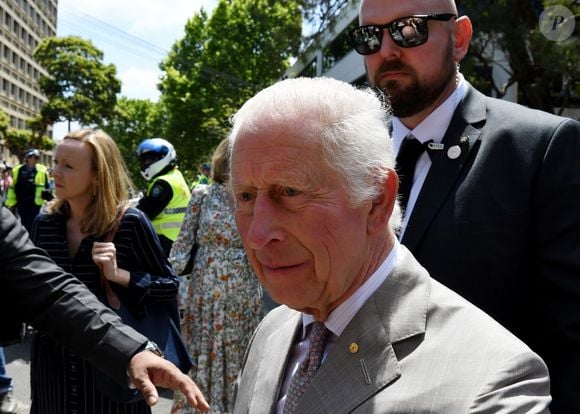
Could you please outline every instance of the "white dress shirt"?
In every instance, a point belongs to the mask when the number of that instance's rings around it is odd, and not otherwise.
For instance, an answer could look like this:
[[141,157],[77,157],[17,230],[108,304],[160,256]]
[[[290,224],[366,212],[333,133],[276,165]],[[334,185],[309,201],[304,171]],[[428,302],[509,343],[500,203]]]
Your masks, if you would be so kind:
[[[352,319],[369,298],[382,284],[393,270],[399,259],[400,255],[400,245],[396,240],[393,248],[385,260],[363,285],[358,288],[351,296],[332,311],[324,323],[326,327],[331,333],[326,345],[322,362],[323,363],[337,337],[340,336]],[[300,365],[306,358],[309,350],[310,342],[310,331],[309,326],[315,321],[312,315],[302,313],[302,319],[303,325],[302,330],[292,348],[287,364],[279,394],[279,399],[277,405],[277,413],[282,414],[287,394],[292,378],[298,369]]]
[[[423,143],[431,140],[435,143],[441,143],[451,121],[453,115],[459,103],[465,95],[467,88],[467,84],[464,80],[463,76],[459,73],[457,78],[458,84],[453,93],[439,106],[412,130],[408,128],[397,118],[393,116],[392,125],[392,139],[395,152],[398,153],[405,137],[410,133],[418,140]],[[421,155],[416,164],[412,185],[406,210],[404,214],[402,226],[399,235],[399,240],[403,237],[408,221],[431,165],[430,155],[426,152]]]

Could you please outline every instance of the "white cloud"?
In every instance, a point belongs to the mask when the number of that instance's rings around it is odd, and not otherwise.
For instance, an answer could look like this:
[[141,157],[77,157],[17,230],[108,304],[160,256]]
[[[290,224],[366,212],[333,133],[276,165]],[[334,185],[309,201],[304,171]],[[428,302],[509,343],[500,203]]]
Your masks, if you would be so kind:
[[[58,122],[60,123],[55,123],[53,126],[53,138],[57,141],[61,140],[67,133],[68,131],[68,123],[66,122]],[[72,124],[71,125],[71,130],[75,130],[80,128],[81,127],[77,124],[79,123],[74,123]]]
[[[159,94],[156,86],[161,75],[159,63],[165,56],[163,50],[168,51],[177,39],[183,37],[186,22],[202,7],[210,13],[217,4],[219,0],[174,0],[167,2],[156,0],[125,0],[120,2],[116,0],[59,0],[59,5],[58,36],[75,35],[92,41],[104,54],[104,63],[113,63],[117,69],[117,76],[122,82],[122,95],[129,98],[158,100]],[[66,134],[68,127],[66,123],[59,123],[54,126],[54,138],[60,138]],[[75,124],[73,130],[79,127]]]
[[118,76],[122,82],[122,90],[121,95],[137,99],[149,99],[156,101],[159,96],[159,92],[156,87],[156,86],[159,81],[160,71],[146,68],[140,68],[130,67],[130,68],[118,74]]
[[[156,0],[126,0],[122,2],[115,0],[60,0],[59,8],[58,35],[74,34],[90,40],[108,55],[116,57],[111,61],[119,67],[125,63],[125,59],[115,56],[120,50],[138,48],[150,52],[141,54],[152,55],[153,65],[157,67],[160,53],[169,50],[176,40],[183,37],[186,22],[202,7],[211,12],[216,5],[218,0],[173,0],[169,3]],[[117,48],[117,53],[107,52],[113,48]],[[148,49],[147,44],[155,46]],[[143,65],[142,58],[139,63]]]
[[217,4],[217,0],[204,0],[200,1],[182,0],[173,0],[169,2],[164,2],[157,0],[125,0],[121,2],[117,0],[60,0],[59,9],[83,13],[117,27],[135,36],[142,38],[162,47],[168,47],[178,38],[182,36],[185,24],[202,6],[207,10],[212,10]]

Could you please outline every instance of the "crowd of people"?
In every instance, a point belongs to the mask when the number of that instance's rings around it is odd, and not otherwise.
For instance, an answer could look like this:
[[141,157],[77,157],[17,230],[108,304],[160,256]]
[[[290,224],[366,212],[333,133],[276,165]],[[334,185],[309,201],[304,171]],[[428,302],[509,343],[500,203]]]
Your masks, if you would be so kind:
[[[465,79],[458,66],[469,49],[473,29],[468,16],[460,16],[454,0],[361,0],[358,27],[351,32],[354,50],[363,56],[370,88],[358,88],[331,78],[285,79],[259,92],[234,113],[230,134],[216,145],[211,163],[203,162],[191,187],[180,171],[174,146],[163,138],[145,138],[135,150],[148,187],[134,208],[130,204],[133,187],[116,142],[102,130],[85,129],[69,133],[57,144],[50,177],[35,148],[23,154],[23,163],[3,173],[1,185],[5,200],[1,213],[0,275],[9,288],[0,301],[23,309],[13,322],[2,320],[3,341],[9,328],[15,337],[24,322],[37,328],[31,352],[32,413],[148,413],[158,397],[154,384],[175,389],[172,413],[332,413],[430,412],[435,413],[580,413],[580,227],[580,123],[482,95]],[[138,311],[152,304],[176,325],[193,366],[185,371],[158,357],[158,345],[121,322],[110,299],[111,291]],[[98,388],[97,373],[101,371],[144,392],[142,400],[118,401]],[[0,347],[0,414],[17,412]]]

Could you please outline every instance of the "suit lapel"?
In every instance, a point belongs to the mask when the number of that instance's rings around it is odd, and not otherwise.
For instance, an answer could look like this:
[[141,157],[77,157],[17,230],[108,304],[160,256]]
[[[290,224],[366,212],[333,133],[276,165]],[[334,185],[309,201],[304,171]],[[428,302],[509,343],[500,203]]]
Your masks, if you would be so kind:
[[302,323],[301,314],[297,312],[295,316],[289,319],[274,332],[270,336],[265,347],[265,351],[259,365],[255,387],[248,413],[258,413],[275,412],[280,387],[288,357],[298,329],[302,327]]
[[402,262],[360,310],[334,344],[310,387],[306,391],[298,408],[300,412],[350,412],[377,393],[394,382],[402,375],[397,354],[403,341],[410,341],[418,345],[425,330],[426,313],[430,295],[430,281],[426,273],[411,256],[406,249],[402,248]]
[[[383,330],[370,334],[369,329],[372,325],[375,331],[380,322],[376,314],[369,314],[361,310],[338,340],[335,344],[311,385],[307,390],[299,407],[299,412],[311,413],[318,412],[349,412],[400,376],[400,371],[398,362],[389,339]],[[355,354],[350,349],[352,343],[359,347]]]
[[[435,216],[454,187],[461,172],[466,166],[471,153],[478,147],[481,131],[471,125],[485,120],[485,97],[478,92],[469,85],[465,96],[455,112],[449,127],[442,141],[445,147],[443,151],[434,151],[430,153],[432,164],[415,205],[403,236],[402,243],[412,251],[414,251]],[[453,158],[453,151],[460,151],[458,158]]]

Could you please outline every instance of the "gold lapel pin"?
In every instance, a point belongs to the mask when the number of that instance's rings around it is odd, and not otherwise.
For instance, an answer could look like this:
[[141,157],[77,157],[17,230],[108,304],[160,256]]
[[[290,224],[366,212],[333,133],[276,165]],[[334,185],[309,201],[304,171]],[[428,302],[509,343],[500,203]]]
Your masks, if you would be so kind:
[[350,344],[349,349],[350,353],[352,353],[353,354],[358,352],[359,347],[357,343],[354,342]]

